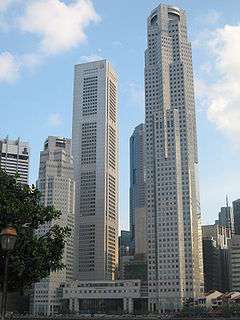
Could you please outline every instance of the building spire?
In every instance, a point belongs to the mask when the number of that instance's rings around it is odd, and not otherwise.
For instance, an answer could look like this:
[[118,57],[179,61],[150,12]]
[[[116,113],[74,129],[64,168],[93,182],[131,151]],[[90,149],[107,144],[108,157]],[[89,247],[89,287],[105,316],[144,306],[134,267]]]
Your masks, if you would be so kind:
[[227,209],[229,206],[229,202],[228,195],[226,195],[226,205]]

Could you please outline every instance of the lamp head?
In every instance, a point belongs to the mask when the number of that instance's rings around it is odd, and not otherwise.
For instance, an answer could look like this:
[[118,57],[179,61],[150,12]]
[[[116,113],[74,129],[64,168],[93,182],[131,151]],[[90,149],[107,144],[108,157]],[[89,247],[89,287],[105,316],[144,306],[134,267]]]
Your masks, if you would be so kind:
[[3,251],[9,251],[13,250],[16,242],[17,234],[16,229],[8,226],[1,230],[0,237],[1,247]]

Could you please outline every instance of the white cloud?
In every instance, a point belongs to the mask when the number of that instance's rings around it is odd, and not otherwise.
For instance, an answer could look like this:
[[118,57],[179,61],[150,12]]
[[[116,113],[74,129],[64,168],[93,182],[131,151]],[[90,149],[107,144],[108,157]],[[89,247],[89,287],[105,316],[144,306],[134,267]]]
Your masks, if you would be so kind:
[[214,75],[216,80],[212,82],[202,80],[201,89],[198,93],[200,98],[208,105],[207,115],[209,120],[215,124],[218,129],[228,136],[235,142],[240,143],[240,61],[239,55],[240,49],[240,25],[230,26],[232,25],[226,25],[222,28],[218,29],[211,33],[207,43],[207,47],[214,60],[213,67]]
[[48,118],[48,124],[53,127],[59,127],[63,122],[61,115],[58,113],[53,113],[49,115]]
[[105,59],[104,58],[97,54],[92,54],[88,56],[81,56],[80,58],[81,62],[90,62],[97,61]]
[[[57,54],[69,50],[78,45],[86,40],[86,28],[90,22],[97,22],[101,20],[94,8],[91,0],[72,0],[67,4],[60,0],[30,0],[26,1],[22,0],[0,0],[0,31],[10,31],[10,27],[18,27],[22,31],[31,33],[36,36],[36,49],[31,52],[27,52],[17,56],[17,59],[12,53],[0,53],[0,82],[10,82],[16,79],[24,68],[31,69],[43,63],[49,54]],[[17,5],[22,6],[18,16],[14,16],[14,22],[10,11],[12,5]],[[81,57],[87,61],[103,59],[97,55]]]
[[20,64],[16,58],[11,53],[7,52],[4,52],[0,54],[0,82],[9,82],[7,83],[13,82],[18,78],[20,69]]
[[85,41],[86,39],[85,29],[90,22],[98,22],[100,19],[95,10],[90,0],[76,0],[68,5],[61,1],[57,0],[35,0],[27,3],[24,15],[18,19],[19,25],[21,30],[40,36],[40,50],[46,54],[54,54],[68,50]]

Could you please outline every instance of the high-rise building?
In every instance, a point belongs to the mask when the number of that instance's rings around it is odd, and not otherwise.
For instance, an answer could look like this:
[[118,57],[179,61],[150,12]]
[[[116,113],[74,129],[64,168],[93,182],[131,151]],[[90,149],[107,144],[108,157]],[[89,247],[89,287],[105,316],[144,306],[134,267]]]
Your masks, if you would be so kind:
[[76,183],[76,255],[75,275],[78,280],[107,280],[114,279],[117,268],[118,260],[118,142],[117,109],[117,76],[109,62],[103,60],[81,64],[75,66],[73,117],[73,128],[72,132],[73,142],[74,171]]
[[63,254],[63,259],[62,261],[65,266],[61,271],[51,272],[48,278],[44,279],[38,283],[34,283],[33,298],[33,307],[32,312],[35,314],[40,314],[47,315],[59,312],[60,304],[58,292],[59,283],[73,281],[74,235],[74,214],[75,188],[73,162],[73,159],[71,155],[71,140],[66,138],[49,136],[44,144],[44,149],[40,154],[40,165],[37,186],[42,195],[42,203],[46,206],[54,206],[56,209],[61,211],[61,217],[56,221],[54,221],[50,224],[45,224],[36,231],[36,234],[40,236],[45,234],[53,224],[57,224],[63,227],[68,226],[71,231],[71,235],[66,242]]
[[216,223],[213,225],[208,225],[202,226],[203,250],[204,281],[205,292],[208,292],[212,290],[217,290],[223,292],[229,291],[230,286],[229,281],[229,241],[231,238],[231,230]]
[[136,209],[141,209],[145,208],[145,193],[144,170],[144,124],[139,124],[135,129],[130,139],[130,228],[133,245],[134,248],[135,236],[135,223]]
[[219,225],[224,226],[229,229],[230,229],[232,234],[234,234],[235,233],[234,228],[234,221],[233,208],[228,205],[228,197],[226,200],[226,205],[225,207],[221,207],[221,209],[219,213],[219,220],[218,218]]
[[233,201],[233,209],[234,225],[234,230],[235,234],[236,234],[240,235],[240,199],[236,199],[238,200]]
[[187,32],[186,14],[182,9],[162,4],[152,11],[148,19],[148,47],[145,53],[145,146],[146,196],[147,210],[148,264],[149,310],[161,312],[180,309],[185,299],[197,297],[202,294],[204,284],[203,273],[201,223],[197,172],[198,158],[193,76],[191,44],[188,39]]
[[216,243],[217,247],[221,248],[222,249],[227,249],[228,247],[228,242],[231,238],[231,230],[228,228],[217,223],[213,224],[215,225],[206,225],[202,226],[202,238],[205,239],[212,239],[217,242]]
[[10,140],[8,138],[0,140],[0,168],[6,172],[7,174],[15,176],[18,173],[18,182],[24,184],[28,184],[29,168],[29,144],[26,142],[21,142],[19,137],[17,140]]
[[131,238],[130,231],[125,230],[121,230],[121,235],[119,237],[119,257],[129,255],[130,251]]

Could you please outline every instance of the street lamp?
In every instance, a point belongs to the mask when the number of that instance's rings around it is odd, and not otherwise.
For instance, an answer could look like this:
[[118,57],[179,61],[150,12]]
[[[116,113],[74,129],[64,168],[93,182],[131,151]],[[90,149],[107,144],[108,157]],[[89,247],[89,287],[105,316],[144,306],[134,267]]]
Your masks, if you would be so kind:
[[5,262],[4,272],[4,276],[2,288],[2,294],[1,313],[1,320],[5,320],[7,301],[7,286],[8,266],[9,254],[14,248],[16,241],[17,233],[15,228],[11,227],[6,227],[1,231],[0,236],[1,247],[4,252]]

